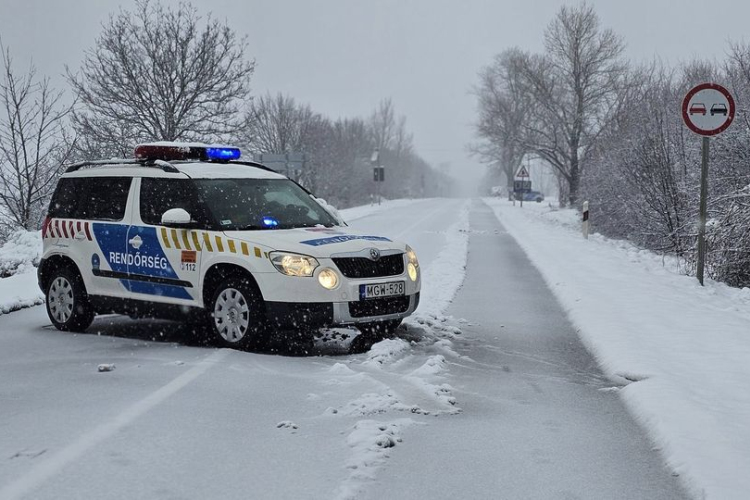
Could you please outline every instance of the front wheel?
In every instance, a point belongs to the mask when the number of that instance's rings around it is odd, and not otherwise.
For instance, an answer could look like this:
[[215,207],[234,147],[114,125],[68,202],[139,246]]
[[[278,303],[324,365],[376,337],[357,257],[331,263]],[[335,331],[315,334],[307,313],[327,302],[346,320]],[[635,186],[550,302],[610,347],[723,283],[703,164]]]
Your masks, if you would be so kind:
[[262,311],[262,300],[247,279],[239,278],[229,278],[221,283],[216,289],[210,303],[210,324],[213,338],[217,344],[225,347],[242,349],[260,346],[265,328]]
[[51,321],[58,330],[64,331],[83,332],[90,326],[94,318],[94,313],[82,280],[78,273],[67,268],[63,268],[54,272],[47,283],[46,294],[46,310]]

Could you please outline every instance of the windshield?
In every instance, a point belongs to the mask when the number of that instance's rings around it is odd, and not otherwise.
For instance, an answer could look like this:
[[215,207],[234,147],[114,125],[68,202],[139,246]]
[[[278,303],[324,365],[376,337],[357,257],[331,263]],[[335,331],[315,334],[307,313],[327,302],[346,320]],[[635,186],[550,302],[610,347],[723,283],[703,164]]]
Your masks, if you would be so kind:
[[329,227],[336,225],[335,219],[302,188],[288,179],[246,179],[194,179],[195,186],[209,211],[222,230],[240,230],[285,229],[321,225]]

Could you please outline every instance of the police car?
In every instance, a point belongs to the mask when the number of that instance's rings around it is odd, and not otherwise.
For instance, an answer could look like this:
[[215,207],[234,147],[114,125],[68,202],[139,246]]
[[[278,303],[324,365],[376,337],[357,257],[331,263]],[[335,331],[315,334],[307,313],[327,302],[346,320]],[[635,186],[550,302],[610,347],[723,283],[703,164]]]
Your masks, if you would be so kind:
[[49,317],[56,328],[67,331],[86,331],[96,314],[119,313],[135,317],[198,318],[208,327],[209,334],[219,345],[245,348],[256,344],[270,332],[291,329],[308,331],[321,326],[349,325],[389,333],[418,307],[421,281],[418,258],[409,246],[382,236],[353,231],[304,188],[288,178],[256,162],[239,161],[239,148],[176,143],[139,144],[132,159],[84,162],[69,166],[57,184],[42,231],[44,252],[37,274]]

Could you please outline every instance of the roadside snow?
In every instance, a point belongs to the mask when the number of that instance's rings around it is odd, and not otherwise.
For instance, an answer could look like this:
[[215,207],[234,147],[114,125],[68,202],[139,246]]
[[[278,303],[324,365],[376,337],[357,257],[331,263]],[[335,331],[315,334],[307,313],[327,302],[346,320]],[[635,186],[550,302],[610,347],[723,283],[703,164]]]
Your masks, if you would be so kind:
[[750,486],[750,393],[746,388],[750,375],[750,289],[733,289],[708,279],[702,288],[695,278],[680,274],[679,261],[639,249],[628,243],[594,235],[587,241],[581,238],[577,212],[570,210],[555,210],[546,204],[527,203],[521,208],[503,200],[485,199],[498,218],[535,264],[580,332],[582,339],[616,386],[625,402],[648,431],[672,467],[698,498],[727,500],[747,498]]
[[447,228],[445,232],[445,245],[438,256],[427,269],[423,269],[422,283],[429,286],[423,286],[419,309],[416,314],[409,319],[428,318],[434,319],[442,314],[450,304],[464,281],[469,239],[469,203],[467,202],[461,207],[457,222]]
[[41,233],[38,231],[32,231],[19,230],[11,234],[6,242],[0,248],[0,278],[6,277],[12,275],[27,272],[38,266],[41,257],[42,249]]
[[36,275],[36,266],[38,266],[42,250],[41,233],[38,231],[32,232],[20,230],[12,234],[0,249],[0,314],[4,314],[28,307],[43,304],[43,295],[38,287]]
[[0,314],[4,314],[28,307],[30,307],[44,303],[44,298],[42,293],[38,286],[36,276],[36,271],[33,267],[32,269],[23,273],[0,279]]

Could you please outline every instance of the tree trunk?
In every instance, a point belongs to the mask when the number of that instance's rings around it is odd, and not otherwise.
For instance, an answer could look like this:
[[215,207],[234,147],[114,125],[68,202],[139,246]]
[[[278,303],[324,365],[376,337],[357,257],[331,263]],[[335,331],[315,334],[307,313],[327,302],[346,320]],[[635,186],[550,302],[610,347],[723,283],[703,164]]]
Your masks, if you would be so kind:
[[576,158],[575,163],[571,162],[571,169],[570,173],[568,191],[569,189],[568,198],[568,202],[571,207],[576,206],[579,197],[580,177],[580,171],[578,163]]

